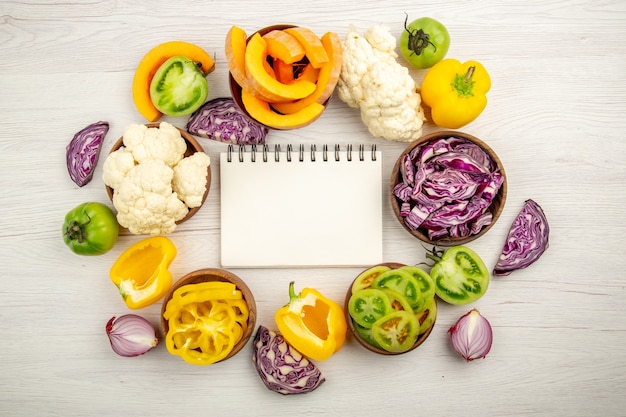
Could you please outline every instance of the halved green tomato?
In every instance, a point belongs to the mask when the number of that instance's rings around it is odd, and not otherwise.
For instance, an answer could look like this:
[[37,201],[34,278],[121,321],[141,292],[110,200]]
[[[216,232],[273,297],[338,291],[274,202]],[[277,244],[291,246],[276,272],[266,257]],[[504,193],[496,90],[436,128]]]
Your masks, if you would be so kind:
[[373,338],[384,350],[397,353],[408,351],[416,342],[419,334],[420,326],[418,319],[413,312],[403,311],[396,311],[385,316],[378,320],[372,325],[371,330]]
[[463,246],[455,246],[446,250],[440,258],[433,257],[437,262],[432,268],[430,274],[435,284],[435,292],[441,299],[451,304],[458,305],[468,304],[477,300],[485,294],[488,288],[490,280],[490,276],[489,271],[481,258],[474,251],[467,247]]
[[372,282],[372,288],[378,288],[376,289],[386,288],[394,290],[403,295],[408,301],[412,308],[418,307],[422,297],[420,289],[420,285],[416,278],[410,273],[401,269],[393,269],[377,276]]
[[376,265],[362,272],[355,280],[353,284],[351,289],[352,293],[365,288],[370,288],[373,280],[382,273],[391,270],[391,268],[387,266],[383,265]]
[[348,304],[349,313],[354,322],[366,328],[371,328],[374,322],[393,311],[389,298],[382,290],[370,288],[357,291],[350,298]]
[[208,94],[208,84],[201,70],[195,62],[188,58],[183,56],[174,56],[165,61],[159,68],[152,79],[150,86],[150,94],[151,100],[155,107],[162,113],[171,116],[181,116],[191,114],[201,106],[206,101]]

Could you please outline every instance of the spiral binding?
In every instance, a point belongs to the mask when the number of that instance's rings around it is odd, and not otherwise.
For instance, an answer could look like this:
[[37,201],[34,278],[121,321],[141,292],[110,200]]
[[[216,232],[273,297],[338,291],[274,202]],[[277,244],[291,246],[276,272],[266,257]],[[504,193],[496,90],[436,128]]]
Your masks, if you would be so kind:
[[[259,151],[257,145],[253,144],[250,151],[251,157],[251,162],[257,162],[257,153],[261,153],[263,162],[267,162],[270,151],[268,144],[263,145],[261,151]],[[246,145],[239,145],[238,150],[238,161],[243,163],[246,150]],[[359,144],[358,157],[360,161],[364,161],[366,157],[365,144]],[[280,162],[281,148],[280,144],[274,144],[274,161]],[[305,145],[300,143],[298,153],[298,161],[303,163],[305,156]],[[335,161],[340,161],[341,149],[340,144],[335,144],[334,149],[334,157]],[[288,143],[286,153],[286,158],[288,162],[292,162],[293,146]],[[346,157],[348,161],[352,161],[353,148],[351,143],[346,146]],[[328,161],[329,151],[328,145],[324,144],[322,148],[322,157],[323,161]],[[234,151],[234,145],[229,144],[227,151],[227,162],[232,162],[232,158]],[[317,146],[311,143],[310,152],[312,162],[316,162]],[[371,144],[371,157],[372,161],[376,161],[376,144]]]

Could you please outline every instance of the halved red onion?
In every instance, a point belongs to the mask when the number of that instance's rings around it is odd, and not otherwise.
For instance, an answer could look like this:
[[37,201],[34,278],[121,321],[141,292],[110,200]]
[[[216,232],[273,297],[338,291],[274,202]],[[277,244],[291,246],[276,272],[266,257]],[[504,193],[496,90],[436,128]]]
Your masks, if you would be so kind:
[[493,271],[493,276],[504,276],[508,275],[515,270],[526,268],[537,260],[545,251],[549,246],[549,225],[542,209],[534,200],[528,199],[512,224],[503,247],[501,254]]
[[492,344],[493,338],[491,325],[487,319],[483,317],[477,309],[472,309],[458,320],[448,331],[453,349],[458,353],[468,362],[476,359],[483,358],[489,353]]
[[156,335],[156,331],[153,325],[146,319],[140,316],[133,314],[127,314],[119,317],[113,317],[106,323],[106,332],[114,352],[121,356],[128,357],[132,357],[142,355],[158,345],[159,341]]
[[80,187],[84,186],[91,181],[98,161],[103,141],[109,129],[109,123],[104,121],[100,121],[87,126],[74,135],[74,137],[66,147],[66,164],[70,178]]

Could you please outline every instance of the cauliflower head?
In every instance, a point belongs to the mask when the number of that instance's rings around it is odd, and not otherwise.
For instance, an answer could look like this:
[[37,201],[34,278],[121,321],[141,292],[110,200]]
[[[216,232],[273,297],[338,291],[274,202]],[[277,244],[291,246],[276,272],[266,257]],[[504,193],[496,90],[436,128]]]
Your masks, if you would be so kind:
[[115,190],[113,198],[113,204],[117,211],[117,219],[120,225],[127,228],[134,234],[165,234],[173,232],[176,227],[176,222],[186,216],[189,209],[177,196],[172,189],[173,169],[167,165],[164,161],[156,159],[150,159],[134,166]]
[[134,234],[171,234],[176,228],[176,223],[189,213],[189,209],[200,206],[207,188],[207,169],[210,164],[210,157],[202,151],[185,158],[187,144],[177,128],[165,122],[161,122],[159,128],[150,128],[140,124],[131,124],[126,127],[123,138],[124,146],[109,154],[104,164],[103,181],[114,190],[112,201],[117,211],[117,222]]
[[135,160],[139,163],[149,159],[158,159],[164,161],[168,166],[172,167],[182,160],[187,149],[187,145],[179,130],[172,125],[166,122],[161,122],[159,127],[148,127],[143,124],[130,124],[124,129],[123,140],[124,146],[132,153]]
[[423,123],[425,119],[421,104],[421,98],[417,90],[417,86],[407,68],[397,62],[396,40],[386,26],[376,25],[367,29],[362,36],[357,33],[354,27],[350,28],[343,42],[343,63],[337,87],[338,97],[351,107],[360,109],[362,120],[372,135],[394,141],[409,142],[421,136]]
[[205,152],[197,152],[192,155],[180,161],[173,169],[173,176],[172,187],[174,191],[183,202],[190,208],[199,207],[202,203],[202,199],[207,188],[207,169],[211,163],[210,158]]
[[126,147],[123,146],[118,149],[107,156],[103,166],[103,180],[106,185],[114,189],[118,188],[130,170],[134,167],[136,163],[132,154]]

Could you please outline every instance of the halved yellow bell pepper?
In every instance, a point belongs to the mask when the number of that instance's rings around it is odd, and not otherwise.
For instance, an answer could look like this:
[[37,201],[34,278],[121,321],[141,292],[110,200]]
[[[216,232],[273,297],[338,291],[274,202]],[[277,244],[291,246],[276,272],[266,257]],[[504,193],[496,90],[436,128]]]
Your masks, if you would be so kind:
[[341,348],[346,340],[347,324],[343,310],[339,304],[325,297],[315,289],[305,288],[297,295],[294,289],[294,281],[289,284],[289,292],[290,300],[288,304],[278,310],[275,315],[275,321],[280,332],[288,344],[305,356],[315,360],[326,360]]
[[142,240],[132,245],[122,253],[113,265],[110,271],[110,278],[117,287],[128,307],[132,309],[139,309],[154,303],[163,297],[169,290],[172,284],[172,275],[168,268],[177,254],[176,248],[171,240],[163,236],[154,236]]
[[444,59],[430,68],[423,79],[420,93],[424,104],[430,108],[432,120],[437,126],[455,129],[464,126],[477,118],[485,108],[487,104],[486,93],[490,90],[491,84],[490,77],[483,65],[476,61],[469,61],[462,63],[455,59]]

